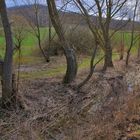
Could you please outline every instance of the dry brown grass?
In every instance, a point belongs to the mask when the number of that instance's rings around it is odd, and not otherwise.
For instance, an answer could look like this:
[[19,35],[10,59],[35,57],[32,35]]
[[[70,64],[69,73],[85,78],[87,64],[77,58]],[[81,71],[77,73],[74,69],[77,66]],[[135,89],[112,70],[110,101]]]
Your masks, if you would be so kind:
[[[125,78],[126,75],[129,76],[127,73],[132,72],[132,68],[125,74],[123,79],[118,78],[119,73],[112,70],[107,71],[106,75],[101,75],[96,73],[86,86],[84,86],[77,94],[77,91],[73,89],[73,86],[65,86],[61,84],[59,79],[53,78],[33,80],[22,80],[20,86],[20,93],[23,97],[23,100],[26,106],[26,110],[7,111],[0,109],[0,140],[120,140],[126,139],[129,137],[135,137],[139,138],[140,122],[140,98],[139,94],[140,88],[138,85],[134,87],[132,91],[128,91],[128,87],[126,80],[132,78]],[[83,75],[81,73],[79,79],[81,79]],[[77,85],[76,81],[73,85]]]

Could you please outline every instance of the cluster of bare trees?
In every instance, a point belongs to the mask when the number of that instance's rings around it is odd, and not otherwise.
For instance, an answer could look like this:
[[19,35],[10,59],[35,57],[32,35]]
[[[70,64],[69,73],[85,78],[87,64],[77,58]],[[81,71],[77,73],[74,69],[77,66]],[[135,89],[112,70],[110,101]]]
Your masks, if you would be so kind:
[[[113,47],[111,43],[112,38],[115,34],[118,31],[122,28],[129,22],[132,20],[132,34],[130,47],[128,50],[126,60],[126,65],[128,65],[131,50],[135,42],[134,35],[134,29],[136,17],[137,17],[139,0],[132,1],[134,6],[131,9],[131,13],[133,18],[130,19],[128,15],[129,7],[125,12],[121,12],[126,6],[131,1],[127,0],[96,0],[92,1],[80,0],[64,0],[63,2],[64,4],[71,3],[83,17],[91,32],[93,36],[95,44],[93,44],[93,53],[91,59],[90,68],[90,72],[86,79],[81,83],[80,82],[79,87],[83,86],[90,78],[94,71],[96,65],[104,58],[104,64],[103,68],[104,72],[108,67],[113,67],[112,52]],[[44,57],[47,62],[49,61],[49,57],[44,51],[41,42],[41,37],[39,11],[39,1],[35,0],[33,4],[34,4],[33,8],[34,10],[33,14],[35,15],[35,22],[29,21],[31,20],[30,16],[33,15],[28,13],[29,18],[25,21],[20,23],[22,17],[16,16],[11,18],[17,22],[13,24],[14,28],[15,44],[15,48],[12,37],[11,26],[9,22],[7,13],[6,8],[5,0],[0,0],[0,13],[4,30],[5,35],[6,47],[5,55],[2,72],[2,106],[7,107],[11,106],[16,104],[17,100],[16,90],[14,89],[13,80],[13,54],[15,49],[21,51],[20,48],[25,36],[23,31],[25,26],[29,26],[32,28],[32,32],[37,39],[39,48]],[[77,63],[76,56],[75,52],[66,38],[64,28],[61,22],[59,15],[58,9],[55,0],[46,0],[47,5],[51,22],[54,28],[59,39],[65,55],[67,64],[67,68],[63,83],[70,83],[74,81],[76,77],[77,73]],[[123,20],[124,22],[121,24],[116,25],[116,27],[114,30],[110,30],[110,26],[113,19],[119,18],[120,22]],[[102,49],[103,53],[103,57],[96,62],[94,62],[96,54],[98,48]],[[95,23],[92,19],[92,15],[97,16],[97,22]],[[30,3],[30,1],[26,0],[26,2]],[[123,52],[121,56],[123,59]],[[24,15],[26,13],[23,13],[23,17]]]
[[[104,72],[108,67],[113,67],[112,55],[113,55],[112,51],[113,47],[111,43],[111,40],[115,33],[122,28],[127,25],[127,23],[131,21],[132,20],[132,26],[131,31],[132,29],[131,41],[130,46],[127,52],[126,62],[126,66],[128,65],[129,57],[130,57],[130,53],[135,41],[134,36],[134,29],[135,19],[137,14],[138,0],[137,0],[133,3],[134,5],[132,8],[125,11],[120,14],[120,11],[131,1],[127,0],[105,0],[99,1],[101,0],[95,0],[94,2],[90,2],[90,5],[87,1],[83,0],[72,0],[72,2],[79,10],[83,16],[90,30],[93,35],[95,44],[93,44],[94,51],[91,59],[90,70],[90,72],[86,79],[78,86],[80,87],[86,83],[86,81],[88,81],[92,75],[94,71],[94,69],[97,63],[94,66],[94,60],[96,55],[96,51],[99,46],[103,51],[105,55],[97,62],[100,62],[104,57],[104,64],[103,68]],[[63,29],[58,15],[55,3],[55,0],[50,1],[47,1],[51,19],[54,27],[63,45],[67,42],[64,37]],[[110,29],[110,25],[113,18],[119,18],[120,22],[125,19],[125,22],[122,24],[116,25],[116,27],[112,32]],[[97,16],[97,23],[93,22],[91,17],[91,13]],[[133,11],[131,13],[133,18],[131,19],[128,16],[128,11],[131,10]],[[74,61],[73,62],[75,65],[75,67],[73,66],[74,69],[76,66],[76,59],[75,58],[75,64]],[[123,52],[121,52],[121,58],[123,58]],[[72,61],[71,62],[71,66],[72,66]],[[69,60],[70,62],[70,58],[69,56]],[[69,73],[71,73],[70,70]]]

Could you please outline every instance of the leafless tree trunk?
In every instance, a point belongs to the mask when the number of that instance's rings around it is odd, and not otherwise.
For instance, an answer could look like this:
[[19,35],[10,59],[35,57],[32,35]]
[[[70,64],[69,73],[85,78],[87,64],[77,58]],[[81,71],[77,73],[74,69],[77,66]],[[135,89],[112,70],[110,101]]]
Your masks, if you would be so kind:
[[85,80],[78,85],[78,90],[82,87],[89,81],[93,74],[97,64],[104,58],[104,56],[100,59],[94,64],[94,63],[96,56],[97,50],[99,46],[99,43],[97,42],[96,41],[95,46],[92,56],[90,63],[90,71],[88,75]]
[[6,50],[5,54],[3,70],[2,79],[2,106],[4,107],[8,107],[15,105],[16,101],[16,94],[17,93],[13,92],[12,75],[12,71],[13,55],[13,45],[12,34],[10,25],[7,14],[5,0],[1,0],[0,3],[0,12],[3,26],[5,35],[6,45]]
[[121,35],[121,37],[122,35],[121,40],[120,53],[120,60],[123,60],[124,56],[124,46],[125,48],[124,44],[125,46],[124,41],[124,31],[122,31]]
[[[138,41],[139,41],[138,46],[138,53],[137,56],[139,62],[140,60],[140,30],[139,28]],[[140,4],[138,4],[138,9],[137,7],[138,11],[138,15],[137,16],[139,19],[140,21]]]
[[35,33],[36,36],[38,41],[38,45],[40,49],[42,54],[44,57],[46,62],[49,62],[50,60],[48,56],[46,54],[43,48],[42,49],[41,40],[41,34],[39,22],[39,14],[38,16],[39,13],[38,4],[37,0],[35,0],[34,6],[35,12],[34,10],[35,14],[35,18],[36,22],[35,20],[36,24],[37,25],[35,25],[37,29],[37,31]]
[[99,23],[103,34],[104,46],[105,50],[105,54],[104,65],[103,70],[105,70],[109,67],[113,67],[112,56],[112,51],[111,40],[109,31],[110,29],[110,25],[112,17],[112,7],[113,9],[112,5],[112,3],[113,5],[112,0],[109,0],[105,2],[106,6],[106,18],[105,23],[104,25],[103,16],[103,8],[104,2],[103,5],[101,4],[99,0],[95,0],[95,4],[96,3],[99,15]]
[[104,63],[103,70],[105,70],[109,67],[113,67],[112,56],[112,49],[110,41],[109,40],[105,42],[105,56]]
[[[112,34],[110,34],[110,25],[111,21],[115,15],[119,12],[127,1],[128,0],[121,0],[123,1],[118,0],[114,1],[110,0],[105,0],[99,1],[101,0],[95,0],[91,5],[86,3],[86,1],[78,0],[73,0],[74,2],[77,6],[81,12],[84,16],[90,29],[96,39],[96,36],[100,42],[100,46],[102,47],[105,54],[104,65],[103,70],[105,70],[109,67],[113,67],[112,56],[112,52],[111,39],[114,34],[126,24],[122,25],[120,25],[114,30]],[[98,25],[93,22],[90,15],[89,16],[89,11],[92,11],[96,16],[97,14],[98,21]],[[122,17],[121,17],[122,19],[124,18]]]
[[64,33],[59,17],[55,2],[55,0],[47,0],[48,6],[50,17],[53,27],[54,27],[57,34],[64,50],[65,55],[66,57],[67,63],[67,67],[66,74],[64,78],[64,83],[68,83],[72,82],[75,78],[77,73],[77,65],[76,56],[74,51],[70,46],[66,39],[65,38]]
[[[22,0],[22,2],[26,5],[30,5],[28,6],[32,5],[32,7],[31,7],[32,9],[28,9],[23,12],[22,10],[18,12],[20,12],[20,14],[22,14],[24,16],[29,17],[25,20],[27,20],[29,26],[31,27],[32,31],[29,31],[36,37],[39,49],[40,49],[41,53],[44,58],[46,62],[50,62],[50,58],[49,57],[45,51],[42,45],[42,42],[40,26],[40,20],[39,16],[40,18],[39,12],[40,14],[40,9],[39,0]],[[19,2],[16,0],[14,0],[14,3],[16,4]],[[34,17],[34,22],[33,20]]]
[[126,66],[128,66],[129,62],[130,54],[135,41],[134,40],[135,38],[134,37],[135,25],[135,21],[137,9],[139,0],[136,0],[134,10],[133,18],[132,27],[131,40],[130,46],[127,52],[126,61]]
[[138,60],[140,60],[140,33],[139,35],[139,40],[138,53]]
[[138,49],[138,59],[140,59],[140,46]]

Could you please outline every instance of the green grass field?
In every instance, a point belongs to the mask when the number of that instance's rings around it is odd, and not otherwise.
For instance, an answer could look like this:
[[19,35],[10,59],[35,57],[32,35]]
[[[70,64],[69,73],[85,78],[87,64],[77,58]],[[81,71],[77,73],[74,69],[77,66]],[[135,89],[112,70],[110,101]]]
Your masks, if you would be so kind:
[[[39,50],[38,47],[37,43],[37,39],[33,31],[32,33],[26,32],[25,35],[25,37],[22,43],[22,56],[28,56],[26,57],[33,55],[34,52]],[[0,35],[0,56],[2,57],[4,56],[5,40],[3,35]],[[48,32],[48,28],[40,28],[41,34],[41,38],[43,43],[46,39],[47,41]],[[53,28],[52,31],[54,32]]]
[[[37,43],[37,39],[33,34],[28,32],[28,33],[25,34],[25,38],[22,44],[22,57],[34,57],[34,53],[38,52],[39,50]],[[112,40],[112,46],[115,47],[119,46],[121,42],[122,37],[122,33],[121,32],[117,32],[113,38],[112,37],[113,42]],[[1,34],[0,36],[0,57],[3,57],[4,56],[5,48],[5,40],[3,36]],[[128,48],[130,44],[131,38],[131,33],[125,32],[124,35],[124,39],[125,47]],[[40,28],[41,32],[42,43],[43,42],[47,40],[48,32],[48,28]],[[135,53],[137,49],[137,47],[139,43],[137,42],[133,48],[132,52]],[[137,34],[138,33],[135,33],[135,37]],[[54,34],[54,29],[52,29],[53,31]]]

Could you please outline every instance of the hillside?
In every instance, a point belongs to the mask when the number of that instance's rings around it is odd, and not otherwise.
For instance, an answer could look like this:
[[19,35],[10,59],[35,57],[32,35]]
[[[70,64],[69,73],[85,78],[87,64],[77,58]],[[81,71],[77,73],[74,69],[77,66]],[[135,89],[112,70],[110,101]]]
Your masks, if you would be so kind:
[[[31,22],[35,22],[34,6],[32,5],[23,5],[25,6],[20,6],[12,7],[8,9],[9,16],[14,15],[19,15],[23,16],[27,19],[33,21]],[[84,25],[85,27],[86,23],[82,15],[78,13],[72,12],[67,12],[61,11],[59,12],[62,23],[68,25]],[[48,10],[46,6],[42,5],[38,5],[39,13],[39,18],[40,18],[39,22],[40,26],[45,27],[43,26],[48,26]],[[127,21],[124,20],[122,21],[114,19],[113,19],[111,23],[110,28],[113,29],[118,28],[126,23]],[[126,30],[130,30],[131,28],[132,23],[130,22],[122,29]],[[95,24],[98,24],[97,19],[99,17],[93,16],[91,16],[91,21],[92,19]],[[136,30],[140,27],[140,23],[139,22],[135,22],[135,28]]]

